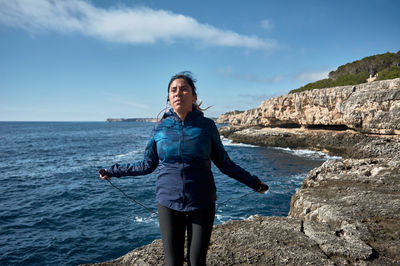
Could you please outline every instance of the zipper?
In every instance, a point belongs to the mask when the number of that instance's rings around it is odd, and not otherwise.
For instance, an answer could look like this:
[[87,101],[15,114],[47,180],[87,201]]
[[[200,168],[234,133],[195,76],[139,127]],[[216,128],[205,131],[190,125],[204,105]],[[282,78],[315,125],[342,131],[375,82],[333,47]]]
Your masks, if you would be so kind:
[[181,166],[182,164],[181,172],[182,186],[183,200],[183,204],[186,204],[185,191],[184,174],[184,167],[183,152],[184,134],[184,121],[182,121],[181,126],[182,124],[181,137],[180,150]]

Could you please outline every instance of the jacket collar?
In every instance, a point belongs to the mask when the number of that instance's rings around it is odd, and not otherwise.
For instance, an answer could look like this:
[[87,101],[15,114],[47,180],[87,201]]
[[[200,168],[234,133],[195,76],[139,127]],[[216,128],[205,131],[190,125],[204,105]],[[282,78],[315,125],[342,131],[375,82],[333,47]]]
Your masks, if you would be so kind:
[[[204,116],[203,112],[197,109],[192,110],[194,111],[189,112],[186,116],[184,122],[193,120],[198,117],[202,117]],[[182,122],[178,115],[176,113],[173,109],[174,108],[171,108],[163,115],[163,119],[170,118],[176,121],[181,122]]]

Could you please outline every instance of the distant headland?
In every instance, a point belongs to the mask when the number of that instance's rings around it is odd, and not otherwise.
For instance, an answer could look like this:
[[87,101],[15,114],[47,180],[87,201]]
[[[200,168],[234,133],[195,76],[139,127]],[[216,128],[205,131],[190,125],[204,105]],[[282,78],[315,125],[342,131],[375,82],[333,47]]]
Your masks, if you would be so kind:
[[[157,119],[155,118],[108,118],[107,117],[106,122],[157,122]],[[214,121],[215,121],[218,119],[215,117],[208,117]]]
[[155,122],[158,120],[155,118],[108,118],[107,117],[106,122]]

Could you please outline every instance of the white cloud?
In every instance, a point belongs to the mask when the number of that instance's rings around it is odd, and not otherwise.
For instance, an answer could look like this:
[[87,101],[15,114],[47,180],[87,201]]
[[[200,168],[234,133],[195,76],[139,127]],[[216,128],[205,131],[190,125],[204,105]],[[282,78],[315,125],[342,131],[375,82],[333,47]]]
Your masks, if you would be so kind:
[[313,82],[319,80],[328,78],[328,75],[331,70],[328,70],[324,69],[326,70],[312,71],[305,71],[298,74],[294,77],[294,81]]
[[57,0],[0,0],[0,24],[21,28],[30,32],[45,32],[49,31],[62,32],[77,32],[112,42],[118,42],[132,44],[144,44],[160,42],[170,42],[188,40],[207,46],[217,46],[240,47],[253,49],[270,50],[276,48],[277,44],[275,40],[261,39],[255,36],[247,36],[230,31],[222,30],[207,24],[202,24],[190,17],[164,10],[155,10],[148,8],[129,8],[120,6],[107,9],[97,7],[87,2],[80,0],[61,1]]

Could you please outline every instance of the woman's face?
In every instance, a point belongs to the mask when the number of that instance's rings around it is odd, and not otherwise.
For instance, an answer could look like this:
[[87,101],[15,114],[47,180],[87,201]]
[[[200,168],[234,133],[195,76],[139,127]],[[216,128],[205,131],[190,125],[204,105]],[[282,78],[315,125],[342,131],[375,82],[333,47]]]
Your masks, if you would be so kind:
[[193,91],[192,89],[184,79],[175,79],[171,84],[169,88],[169,94],[168,96],[170,104],[176,113],[185,115],[186,116],[187,113],[192,111],[192,104],[196,102],[198,96],[194,95],[193,96]]

